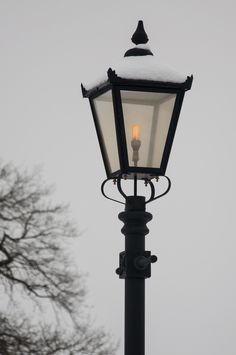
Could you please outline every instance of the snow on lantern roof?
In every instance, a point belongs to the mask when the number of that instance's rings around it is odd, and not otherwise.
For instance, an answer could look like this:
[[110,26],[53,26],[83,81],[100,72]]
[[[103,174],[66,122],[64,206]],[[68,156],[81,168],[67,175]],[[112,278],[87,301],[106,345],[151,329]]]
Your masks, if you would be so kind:
[[134,56],[124,57],[122,62],[118,63],[114,70],[115,70],[117,76],[126,79],[146,80],[166,82],[181,83],[185,82],[188,77],[177,73],[170,69],[162,65],[158,62],[154,56],[150,55],[145,56]]
[[87,96],[88,92],[92,92],[110,83],[119,82],[121,83],[127,80],[143,81],[144,84],[146,81],[165,84],[174,84],[182,86],[187,90],[191,88],[193,78],[176,72],[165,66],[160,64],[158,60],[153,55],[149,47],[146,43],[148,42],[148,38],[143,26],[143,22],[139,21],[137,28],[132,37],[132,41],[137,45],[130,49],[129,49],[122,60],[108,70],[106,74],[87,84],[82,87],[84,96]]
[[[159,63],[154,56],[137,56],[131,57],[124,57],[123,60],[118,63],[113,67],[109,69],[114,71],[117,76],[122,79],[145,80],[163,82],[179,83],[183,83],[189,78],[185,75],[180,74]],[[88,83],[84,86],[86,90],[91,90],[109,81],[109,75],[104,75],[97,79],[92,82]]]

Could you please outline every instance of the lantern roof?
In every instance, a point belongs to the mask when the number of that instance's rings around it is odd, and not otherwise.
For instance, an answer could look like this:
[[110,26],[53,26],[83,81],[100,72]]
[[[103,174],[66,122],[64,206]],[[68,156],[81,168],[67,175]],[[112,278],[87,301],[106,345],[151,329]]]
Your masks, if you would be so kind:
[[148,38],[143,26],[143,21],[139,21],[137,28],[132,37],[132,42],[136,45],[127,51],[122,59],[116,64],[108,69],[107,73],[97,78],[89,83],[89,82],[82,86],[83,95],[86,97],[95,92],[102,87],[114,83],[125,84],[129,81],[140,82],[144,85],[148,83],[158,84],[169,87],[183,88],[185,90],[190,90],[193,78],[191,76],[181,74],[160,63],[158,59],[154,56],[148,44]]

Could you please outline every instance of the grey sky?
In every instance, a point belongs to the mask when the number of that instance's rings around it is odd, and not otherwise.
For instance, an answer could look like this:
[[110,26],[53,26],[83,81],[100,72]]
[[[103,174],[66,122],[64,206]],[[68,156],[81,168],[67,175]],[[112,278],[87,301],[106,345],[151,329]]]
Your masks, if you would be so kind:
[[56,199],[70,202],[72,214],[83,233],[74,252],[80,269],[89,273],[87,282],[89,294],[88,300],[96,321],[112,331],[117,338],[123,338],[123,283],[114,272],[118,264],[118,253],[123,250],[123,237],[120,232],[122,225],[116,216],[123,208],[106,200],[100,195],[100,185],[105,176],[88,102],[81,97],[80,83],[99,75],[120,58],[131,45],[130,39],[139,19],[143,19],[152,51],[160,60],[179,72],[195,75],[191,92],[187,91],[167,172],[173,183],[172,191],[164,198],[150,205],[148,210],[154,215],[153,221],[149,223],[150,233],[147,239],[147,249],[158,255],[159,261],[153,267],[152,278],[147,281],[147,354],[176,355],[236,355],[235,332],[236,328],[235,241],[235,129],[235,66],[236,60],[235,37],[236,29],[235,18],[236,6],[233,0],[218,1],[208,0],[113,1],[31,0],[0,0],[0,157],[5,161],[10,161],[28,168],[42,163],[44,169],[44,177],[47,182],[56,184]]

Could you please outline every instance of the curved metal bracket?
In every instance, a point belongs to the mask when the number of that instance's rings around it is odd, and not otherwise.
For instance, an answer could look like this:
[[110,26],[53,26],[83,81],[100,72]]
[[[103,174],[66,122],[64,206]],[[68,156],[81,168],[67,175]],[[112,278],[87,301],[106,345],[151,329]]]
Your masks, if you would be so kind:
[[[108,199],[115,202],[122,204],[126,205],[125,204],[125,203],[121,201],[111,198],[105,193],[105,186],[108,181],[113,180],[115,184],[117,180],[118,183],[118,179],[109,178],[105,180],[104,180],[101,186],[101,191],[103,196]],[[122,189],[120,187],[120,190],[118,185],[118,190],[121,194],[122,196],[126,198],[126,195],[124,194]]]
[[[125,203],[123,202],[110,197],[105,193],[105,186],[108,181],[113,180],[115,185],[116,184],[117,184],[117,188],[119,192],[124,198],[126,200],[128,196],[125,194],[122,188],[121,183],[122,176],[121,175],[116,178],[109,178],[103,181],[102,185],[101,186],[101,191],[104,197],[108,199],[117,203],[124,204],[125,206]],[[168,184],[167,188],[164,192],[159,195],[156,196],[156,192],[154,184],[151,180],[147,179],[144,180],[145,184],[148,185],[149,185],[151,191],[150,196],[150,198],[144,203],[146,204],[156,200],[162,197],[168,193],[171,187],[171,181],[169,177],[165,176],[162,177],[165,177],[167,180]],[[136,185],[137,181],[136,183],[134,179],[134,182]]]
[[168,183],[167,189],[161,194],[157,196],[155,196],[155,187],[152,181],[151,180],[145,181],[150,185],[151,191],[151,195],[149,199],[149,200],[146,201],[146,204],[153,201],[158,199],[162,197],[167,194],[170,190],[171,186],[171,182],[170,178],[164,175],[163,177],[165,177],[167,179]]

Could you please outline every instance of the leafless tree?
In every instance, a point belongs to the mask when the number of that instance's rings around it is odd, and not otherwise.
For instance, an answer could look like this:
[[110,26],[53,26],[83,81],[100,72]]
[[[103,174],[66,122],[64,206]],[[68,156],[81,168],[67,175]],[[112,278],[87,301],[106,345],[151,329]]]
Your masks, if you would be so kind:
[[53,354],[60,355],[115,355],[115,349],[109,336],[102,329],[94,328],[84,308],[85,291],[83,279],[66,253],[66,248],[78,234],[72,222],[68,219],[65,206],[51,204],[51,190],[43,186],[37,173],[30,174],[26,172],[21,172],[10,164],[0,164],[0,309],[0,355],[25,355],[30,354],[49,355]]

